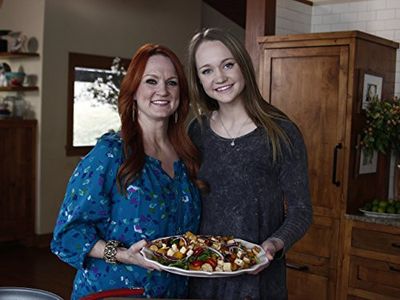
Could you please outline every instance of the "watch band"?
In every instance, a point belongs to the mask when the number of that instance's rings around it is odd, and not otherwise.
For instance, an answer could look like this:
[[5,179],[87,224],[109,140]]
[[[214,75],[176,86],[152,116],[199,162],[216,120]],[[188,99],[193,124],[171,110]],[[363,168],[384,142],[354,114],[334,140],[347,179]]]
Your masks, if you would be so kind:
[[116,256],[117,252],[117,248],[120,244],[120,242],[115,240],[110,240],[106,242],[104,250],[103,259],[108,263],[114,264],[117,263]]

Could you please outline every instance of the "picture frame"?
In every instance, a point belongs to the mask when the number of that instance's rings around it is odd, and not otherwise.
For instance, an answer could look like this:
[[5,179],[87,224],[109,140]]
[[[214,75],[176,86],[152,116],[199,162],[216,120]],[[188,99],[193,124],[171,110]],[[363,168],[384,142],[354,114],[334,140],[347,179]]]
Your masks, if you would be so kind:
[[360,70],[359,77],[359,94],[358,98],[359,98],[358,112],[366,110],[371,100],[375,98],[382,99],[382,93],[384,78],[382,75],[375,72],[369,71]]
[[355,149],[356,149],[354,174],[354,178],[356,178],[360,175],[372,174],[377,172],[378,162],[378,160],[379,156],[377,151],[374,151],[374,152],[372,156],[368,161],[361,146],[361,136],[359,133],[356,138],[356,142]]
[[360,157],[358,174],[362,175],[363,174],[367,174],[376,173],[377,171],[378,156],[378,152],[376,151],[374,151],[372,157],[368,159],[366,157],[363,150],[361,148],[360,151]]

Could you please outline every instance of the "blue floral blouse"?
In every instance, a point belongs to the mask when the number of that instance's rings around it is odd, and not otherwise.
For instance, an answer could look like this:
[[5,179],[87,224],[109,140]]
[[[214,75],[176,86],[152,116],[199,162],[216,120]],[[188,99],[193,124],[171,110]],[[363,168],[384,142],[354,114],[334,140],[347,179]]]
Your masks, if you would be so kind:
[[122,141],[118,133],[107,133],[101,137],[91,152],[80,162],[70,178],[63,203],[55,226],[51,249],[60,259],[77,269],[71,299],[77,299],[95,292],[121,288],[141,287],[145,289],[145,297],[183,298],[187,296],[187,278],[166,272],[152,271],[134,265],[118,264],[108,264],[102,259],[88,257],[88,253],[99,239],[121,241],[126,248],[142,239],[152,240],[160,237],[181,234],[189,230],[196,232],[199,226],[200,204],[199,192],[189,179],[185,165],[179,160],[174,162],[174,178],[172,178],[162,169],[160,160],[147,156],[144,167],[139,178],[127,187],[127,195],[121,195],[118,191],[116,180],[117,171],[123,160]]

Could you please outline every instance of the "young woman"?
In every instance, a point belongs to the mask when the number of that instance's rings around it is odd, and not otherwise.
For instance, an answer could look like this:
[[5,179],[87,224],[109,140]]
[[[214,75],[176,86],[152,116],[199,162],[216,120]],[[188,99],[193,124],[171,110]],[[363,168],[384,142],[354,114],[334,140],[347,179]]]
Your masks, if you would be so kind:
[[197,230],[200,216],[200,200],[198,190],[194,182],[198,183],[196,175],[199,165],[197,151],[186,133],[185,122],[189,109],[188,87],[183,68],[175,54],[166,47],[150,44],[146,44],[139,49],[132,59],[126,75],[122,83],[118,103],[122,126],[120,132],[104,134],[90,153],[79,163],[70,180],[54,231],[54,236],[51,246],[53,252],[61,259],[77,269],[71,298],[76,299],[101,291],[132,287],[144,288],[146,297],[158,297],[174,298],[187,296],[187,278],[164,272],[152,272],[157,266],[144,260],[139,252],[148,240]]
[[299,239],[304,235],[312,220],[312,209],[309,192],[306,150],[301,133],[295,124],[285,115],[262,98],[257,85],[253,67],[249,56],[244,47],[232,34],[216,29],[205,29],[192,38],[189,48],[189,85],[199,118],[191,123],[189,131],[191,138],[201,152],[202,162],[198,177],[208,183],[210,191],[202,200],[201,234],[211,234],[230,235],[262,245],[270,261],[269,265],[252,274],[235,277],[203,279],[192,279],[190,286],[190,294],[192,298],[213,299],[286,299],[287,295],[284,253]]

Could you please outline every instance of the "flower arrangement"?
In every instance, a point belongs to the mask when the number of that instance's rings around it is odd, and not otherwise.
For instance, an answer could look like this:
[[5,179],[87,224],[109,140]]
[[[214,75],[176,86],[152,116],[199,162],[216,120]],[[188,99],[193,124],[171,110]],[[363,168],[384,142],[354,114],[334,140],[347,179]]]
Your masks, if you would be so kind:
[[106,78],[98,77],[91,85],[88,89],[88,92],[91,93],[92,98],[97,100],[98,104],[108,104],[112,106],[114,110],[118,110],[117,105],[120,85],[122,80],[126,73],[125,67],[123,65],[119,57],[115,57],[113,60],[110,71]]
[[389,100],[381,100],[375,97],[369,104],[366,110],[366,125],[362,134],[361,145],[366,157],[372,157],[374,150],[384,154],[388,154],[392,151],[397,158],[400,158],[400,100],[397,96]]

